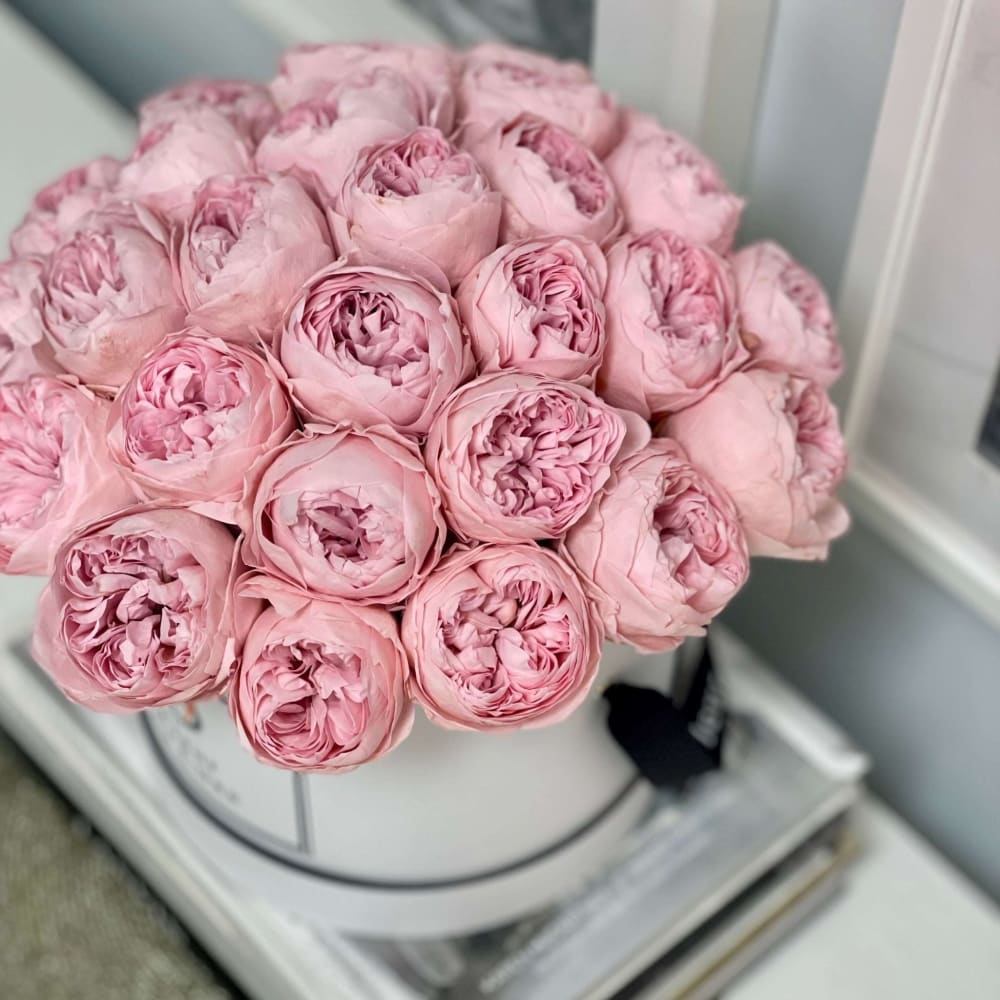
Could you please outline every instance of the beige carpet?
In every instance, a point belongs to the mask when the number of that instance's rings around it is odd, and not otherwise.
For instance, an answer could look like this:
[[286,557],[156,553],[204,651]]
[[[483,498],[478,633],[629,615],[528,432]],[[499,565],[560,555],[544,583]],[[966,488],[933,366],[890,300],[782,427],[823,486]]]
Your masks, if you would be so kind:
[[235,995],[218,981],[212,968],[193,951],[183,930],[93,831],[51,788],[0,732],[0,999],[7,1000],[227,1000]]

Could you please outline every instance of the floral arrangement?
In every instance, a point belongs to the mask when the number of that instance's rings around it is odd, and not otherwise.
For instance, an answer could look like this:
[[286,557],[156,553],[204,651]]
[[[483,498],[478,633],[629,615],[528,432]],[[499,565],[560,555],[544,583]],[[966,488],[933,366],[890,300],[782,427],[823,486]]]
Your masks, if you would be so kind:
[[96,711],[126,712],[223,696],[244,742],[263,763],[306,771],[343,772],[394,749],[411,729],[415,703],[444,727],[499,731],[556,723],[580,705],[594,681],[605,639],[657,652],[701,633],[746,581],[750,554],[821,559],[848,519],[835,494],[846,458],[827,390],[843,367],[832,314],[818,282],[772,242],[732,250],[743,204],[700,150],[646,116],[618,106],[581,66],[494,44],[461,54],[434,47],[347,44],[292,48],[269,86],[216,80],[190,83],[152,98],[140,110],[138,144],[125,162],[102,158],[71,171],[37,193],[0,270],[0,570],[49,576],[36,619],[35,656],[69,698]]

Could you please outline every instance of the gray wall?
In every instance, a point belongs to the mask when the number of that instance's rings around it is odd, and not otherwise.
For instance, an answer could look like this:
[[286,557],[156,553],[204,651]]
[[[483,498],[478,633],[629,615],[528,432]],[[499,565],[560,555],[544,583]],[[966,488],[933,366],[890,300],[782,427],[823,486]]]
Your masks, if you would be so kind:
[[127,107],[134,107],[147,95],[179,81],[199,76],[242,77],[266,80],[273,75],[283,45],[262,27],[242,14],[227,0],[7,0],[8,4],[33,23],[114,98]]
[[[995,715],[1000,702],[1000,635],[906,561],[862,523],[856,523],[851,535],[835,545],[830,561],[822,566],[756,560],[748,586],[725,615],[727,622],[819,705],[840,721],[874,757],[873,787],[987,890],[1000,898],[1000,726]],[[768,233],[786,244],[835,291],[838,285],[861,189],[901,8],[901,0],[779,0],[747,191],[750,200],[743,235],[753,239]]]

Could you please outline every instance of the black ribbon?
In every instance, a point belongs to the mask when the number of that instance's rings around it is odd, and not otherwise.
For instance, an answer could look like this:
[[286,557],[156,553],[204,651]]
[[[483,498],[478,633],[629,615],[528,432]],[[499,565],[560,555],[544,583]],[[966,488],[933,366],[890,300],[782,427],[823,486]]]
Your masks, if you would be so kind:
[[693,778],[719,768],[721,764],[727,717],[710,647],[706,640],[701,654],[691,673],[676,669],[670,696],[656,689],[619,682],[609,685],[604,694],[609,704],[608,726],[613,737],[633,761],[642,775],[656,786],[682,790]]

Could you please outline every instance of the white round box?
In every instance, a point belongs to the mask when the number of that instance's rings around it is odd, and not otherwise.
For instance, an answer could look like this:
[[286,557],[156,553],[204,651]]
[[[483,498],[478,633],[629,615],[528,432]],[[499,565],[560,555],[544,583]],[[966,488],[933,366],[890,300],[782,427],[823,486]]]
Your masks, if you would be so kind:
[[260,765],[241,745],[223,702],[200,703],[191,719],[178,707],[146,713],[148,731],[163,766],[190,805],[175,817],[231,879],[288,910],[335,929],[373,935],[430,936],[467,933],[516,919],[561,897],[595,870],[647,810],[653,792],[606,730],[606,706],[599,692],[613,676],[640,674],[665,685],[672,665],[672,655],[639,658],[626,648],[607,645],[595,694],[568,719],[551,727],[507,733],[470,733],[445,730],[428,722],[420,711],[410,737],[388,756],[343,775],[296,774]]

